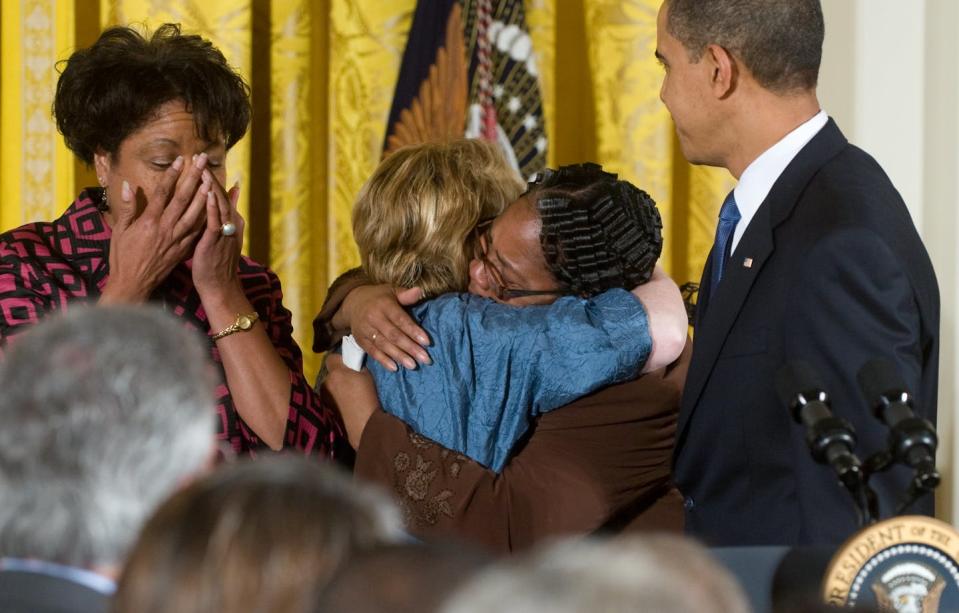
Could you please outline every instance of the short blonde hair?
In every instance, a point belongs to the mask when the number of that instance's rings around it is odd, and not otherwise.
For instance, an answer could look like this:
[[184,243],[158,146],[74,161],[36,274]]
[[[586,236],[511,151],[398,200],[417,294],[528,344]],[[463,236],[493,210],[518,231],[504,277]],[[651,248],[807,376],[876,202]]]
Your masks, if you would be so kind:
[[468,281],[468,266],[473,254],[470,234],[477,223],[496,216],[521,195],[525,187],[518,174],[508,163],[495,145],[479,140],[459,139],[447,142],[419,144],[398,149],[382,161],[362,189],[354,206],[352,218],[354,237],[359,248],[363,268],[372,281],[402,287],[421,287],[428,296],[451,291],[465,291]]

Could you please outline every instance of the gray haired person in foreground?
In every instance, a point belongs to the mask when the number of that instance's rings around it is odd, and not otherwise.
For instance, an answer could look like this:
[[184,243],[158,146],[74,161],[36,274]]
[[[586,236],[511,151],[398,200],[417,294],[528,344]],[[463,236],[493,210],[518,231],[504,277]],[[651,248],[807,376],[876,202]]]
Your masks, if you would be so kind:
[[554,543],[518,560],[501,563],[481,574],[453,596],[442,609],[442,613],[532,613],[546,611],[553,613],[639,612],[646,613],[748,613],[750,609],[742,590],[732,575],[711,558],[707,550],[693,541],[677,536],[663,534],[625,536],[606,541],[593,538],[571,539]]
[[212,373],[206,353],[198,337],[160,311],[141,307],[104,307],[77,309],[64,316],[48,319],[16,340],[0,365],[0,601],[0,611],[105,611],[123,560],[147,517],[163,499],[206,467],[215,453],[215,410]]

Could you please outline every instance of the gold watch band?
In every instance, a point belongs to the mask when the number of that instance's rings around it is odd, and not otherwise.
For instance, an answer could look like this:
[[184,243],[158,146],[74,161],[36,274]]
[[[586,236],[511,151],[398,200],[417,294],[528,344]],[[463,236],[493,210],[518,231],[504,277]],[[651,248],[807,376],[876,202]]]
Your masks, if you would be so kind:
[[218,333],[211,335],[211,339],[215,341],[238,332],[245,331],[249,331],[253,326],[255,322],[259,320],[259,315],[256,311],[246,314],[238,313],[233,323]]

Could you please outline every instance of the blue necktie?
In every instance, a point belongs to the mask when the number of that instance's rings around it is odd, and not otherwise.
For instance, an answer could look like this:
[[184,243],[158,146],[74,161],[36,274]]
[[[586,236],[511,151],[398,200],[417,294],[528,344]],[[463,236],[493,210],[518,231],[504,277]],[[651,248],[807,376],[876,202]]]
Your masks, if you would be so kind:
[[730,254],[731,239],[737,224],[741,217],[740,213],[736,204],[733,191],[731,191],[726,198],[720,210],[719,219],[712,254],[712,263],[710,289],[710,300],[714,295],[723,275],[726,262]]

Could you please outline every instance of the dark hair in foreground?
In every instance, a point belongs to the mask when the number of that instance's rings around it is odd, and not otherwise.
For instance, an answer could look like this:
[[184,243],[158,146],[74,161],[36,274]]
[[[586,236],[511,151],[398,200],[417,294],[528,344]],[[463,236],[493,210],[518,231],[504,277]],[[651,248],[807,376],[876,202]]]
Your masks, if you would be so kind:
[[692,61],[698,61],[709,44],[718,44],[740,58],[759,83],[768,90],[780,93],[815,88],[820,68],[824,35],[824,22],[820,0],[667,0],[667,30],[684,45]]
[[535,207],[541,218],[540,240],[547,265],[555,278],[568,293],[588,298],[611,288],[632,288],[649,280],[662,250],[662,222],[654,201],[645,192],[605,171],[598,164],[586,163],[561,167],[557,170],[546,169],[530,184],[526,196]]
[[115,599],[115,611],[143,613],[198,613],[210,611],[250,612],[267,611],[279,613],[308,610],[316,596],[342,562],[355,551],[395,540],[400,535],[400,515],[384,496],[358,484],[334,467],[300,456],[285,455],[231,464],[186,487],[167,500],[146,524],[126,564]]
[[179,25],[167,23],[161,26],[148,38],[131,28],[117,26],[105,30],[91,47],[74,52],[66,62],[58,81],[53,109],[59,131],[63,134],[67,146],[84,162],[92,164],[94,154],[99,148],[115,156],[122,141],[151,119],[160,106],[173,100],[182,100],[193,115],[197,134],[209,143],[222,137],[228,150],[246,133],[251,113],[248,84],[229,65],[221,52],[201,36],[181,34]]

